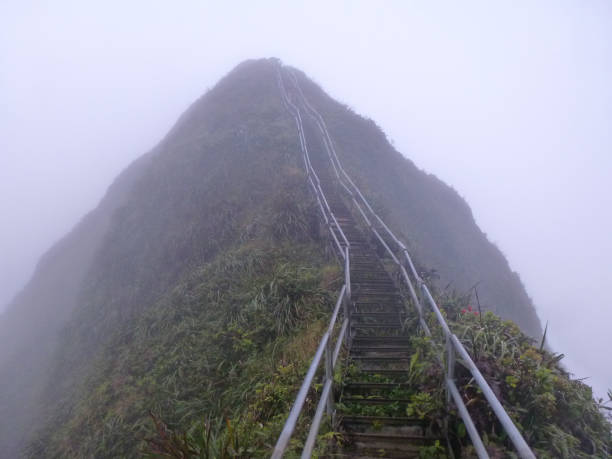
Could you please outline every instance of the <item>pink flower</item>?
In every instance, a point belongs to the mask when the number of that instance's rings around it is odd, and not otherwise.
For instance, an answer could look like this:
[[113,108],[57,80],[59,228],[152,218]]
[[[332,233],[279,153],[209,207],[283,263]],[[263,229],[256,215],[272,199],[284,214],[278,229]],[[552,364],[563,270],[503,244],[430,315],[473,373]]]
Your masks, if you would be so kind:
[[461,311],[462,314],[465,314],[467,312],[465,308],[464,307]]
[[477,316],[480,314],[476,311],[475,311],[472,313],[476,316]]
[[468,311],[472,312],[470,311],[472,311],[472,306],[470,305],[468,305]]

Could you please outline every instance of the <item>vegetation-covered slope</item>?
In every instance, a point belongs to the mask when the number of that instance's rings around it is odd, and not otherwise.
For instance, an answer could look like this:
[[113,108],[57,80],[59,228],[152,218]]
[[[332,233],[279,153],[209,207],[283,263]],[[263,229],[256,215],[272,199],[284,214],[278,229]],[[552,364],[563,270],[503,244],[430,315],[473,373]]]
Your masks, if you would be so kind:
[[[612,392],[604,399],[594,400],[591,388],[580,380],[573,379],[561,365],[562,355],[544,349],[544,339],[538,343],[523,333],[514,322],[502,319],[490,311],[482,314],[476,304],[472,305],[470,297],[448,293],[439,295],[439,302],[452,330],[459,338],[536,455],[541,458],[605,458],[612,452],[612,425],[603,413],[612,411]],[[467,368],[460,366],[456,375],[459,389],[492,457],[510,457],[514,450],[502,427],[490,409],[483,395],[474,382]],[[426,389],[414,399],[414,410],[437,411],[440,419],[444,417],[445,396],[441,368],[433,361],[432,348],[425,337],[414,337],[423,353],[417,357],[414,372]],[[462,457],[472,457],[473,453],[462,421],[456,412],[451,412],[449,426],[451,440],[461,447]],[[432,314],[429,319],[429,324],[440,343],[443,335]]]
[[122,205],[123,200],[140,173],[149,156],[145,155],[129,167],[115,182],[98,208],[85,217],[73,230],[44,255],[38,264],[35,274],[26,287],[14,300],[0,317],[0,457],[17,458],[19,448],[26,442],[39,411],[38,399],[47,381],[46,376],[55,351],[59,332],[73,312],[84,277],[93,260],[110,225],[111,215]]
[[[297,319],[308,315],[293,303],[309,293],[300,291],[302,282],[314,292],[318,291],[325,250],[317,240],[318,221],[309,206],[310,199],[295,151],[296,137],[282,107],[274,76],[274,67],[266,62],[244,63],[189,109],[153,154],[149,163],[116,212],[84,280],[75,311],[62,332],[60,341],[42,398],[45,428],[36,436],[32,454],[63,457],[96,454],[138,456],[138,428],[147,420],[147,410],[160,406],[161,414],[187,422],[206,413],[206,405],[221,400],[213,390],[206,401],[177,413],[161,409],[175,400],[188,405],[196,395],[203,396],[206,387],[226,383],[228,370],[241,365],[239,357],[226,356],[222,336],[244,319],[239,307],[252,301],[255,309],[276,306],[268,302],[287,301],[283,289],[294,289],[286,329],[270,329],[268,337],[250,338],[257,349],[298,326]],[[232,267],[222,268],[236,256],[238,265],[250,259],[249,277],[240,284],[240,267],[233,278]],[[325,302],[325,294],[320,292],[308,307],[320,312]],[[197,310],[180,315],[182,305],[173,301],[184,291],[183,303]],[[212,272],[228,269],[215,283],[210,277]],[[259,334],[254,328],[244,332],[249,336]],[[221,408],[230,410],[239,400]],[[174,397],[162,404],[169,393]],[[213,374],[222,375],[216,383]],[[283,245],[289,238],[293,244]]]

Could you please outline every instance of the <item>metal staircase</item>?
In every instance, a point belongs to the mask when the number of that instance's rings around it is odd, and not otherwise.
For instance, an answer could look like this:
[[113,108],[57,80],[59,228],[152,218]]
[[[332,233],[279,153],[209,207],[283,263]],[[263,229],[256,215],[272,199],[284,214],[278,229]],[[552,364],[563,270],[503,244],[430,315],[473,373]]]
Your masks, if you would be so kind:
[[[418,275],[406,248],[374,211],[342,167],[322,117],[305,98],[294,73],[278,64],[277,75],[283,102],[295,120],[308,179],[315,195],[334,250],[343,265],[345,280],[332,315],[328,329],[322,338],[275,448],[272,457],[281,458],[286,450],[317,372],[324,367],[321,395],[301,457],[311,457],[324,413],[338,424],[344,439],[341,445],[332,446],[326,454],[331,457],[378,457],[403,458],[418,457],[421,447],[434,444],[446,445],[442,430],[433,431],[434,420],[405,417],[408,399],[401,397],[402,389],[416,390],[405,381],[412,354],[410,337],[419,331],[431,337],[431,332],[424,318],[424,309],[429,307],[434,314],[445,338],[446,355],[439,355],[438,362],[444,370],[448,404],[453,403],[463,421],[478,457],[489,458],[488,454],[454,382],[454,368],[457,355],[468,368],[515,447],[519,458],[535,457],[457,337],[450,330],[426,285]],[[341,395],[335,399],[333,377],[343,346],[346,357],[342,382],[335,392]],[[380,249],[392,260],[399,275],[399,281],[390,276],[379,255]],[[306,142],[305,123],[314,138]],[[307,113],[308,121],[304,122],[301,113]],[[408,298],[403,298],[402,291],[408,291]]]
[[[408,369],[412,355],[409,336],[417,330],[405,328],[407,311],[398,287],[384,267],[374,247],[360,229],[349,209],[338,195],[329,166],[329,162],[321,150],[310,149],[310,160],[317,173],[331,211],[340,227],[332,226],[332,230],[340,242],[346,237],[350,251],[350,273],[352,296],[348,306],[350,343],[345,365],[352,369],[351,374],[344,374],[336,411],[336,418],[343,436],[343,444],[327,454],[334,457],[417,457],[421,446],[432,444],[436,440],[443,443],[441,438],[433,436],[426,428],[433,420],[408,418],[403,415],[409,400],[395,398],[394,392],[407,386],[401,382]],[[371,381],[372,377],[380,378],[382,374],[387,379],[385,383]],[[379,412],[384,414],[375,416],[370,414],[350,414],[355,413]],[[344,249],[346,244],[341,242]]]

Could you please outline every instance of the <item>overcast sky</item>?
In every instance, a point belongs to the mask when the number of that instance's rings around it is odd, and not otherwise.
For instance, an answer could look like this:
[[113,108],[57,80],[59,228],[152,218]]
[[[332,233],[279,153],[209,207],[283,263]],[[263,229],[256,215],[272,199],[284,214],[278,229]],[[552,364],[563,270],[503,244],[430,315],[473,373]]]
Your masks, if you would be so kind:
[[374,120],[383,128],[398,149],[420,167],[450,183],[470,204],[480,226],[509,258],[512,268],[519,272],[543,322],[550,321],[549,338],[555,349],[565,353],[569,367],[578,377],[588,376],[600,393],[612,384],[612,183],[612,1],[414,2],[283,2],[51,1],[0,1],[0,294],[0,310],[27,281],[39,256],[95,206],[114,177],[131,161],[155,145],[187,106],[243,59],[274,56],[305,71],[335,97]]

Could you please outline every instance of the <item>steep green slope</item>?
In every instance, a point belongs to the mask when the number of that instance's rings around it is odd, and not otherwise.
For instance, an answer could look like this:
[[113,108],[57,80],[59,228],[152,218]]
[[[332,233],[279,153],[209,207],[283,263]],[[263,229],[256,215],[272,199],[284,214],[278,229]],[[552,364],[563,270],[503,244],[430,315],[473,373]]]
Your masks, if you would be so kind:
[[[266,61],[243,63],[186,112],[159,147],[115,214],[85,278],[75,312],[62,332],[42,400],[45,423],[30,449],[30,455],[56,457],[99,455],[137,456],[148,409],[154,409],[182,425],[202,416],[234,409],[244,399],[220,395],[233,371],[238,375],[231,383],[250,385],[270,372],[240,374],[250,355],[267,355],[271,362],[283,356],[266,347],[312,325],[328,304],[322,281],[326,271],[325,249],[319,240],[319,224],[295,153],[296,137],[282,108],[272,65]],[[234,335],[244,334],[245,351],[232,352]],[[241,329],[253,321],[266,330]],[[185,406],[178,410],[172,402]]]
[[32,278],[26,287],[14,300],[0,317],[0,457],[13,458],[26,441],[39,412],[37,401],[46,383],[46,375],[56,349],[58,334],[74,310],[84,277],[92,262],[110,225],[111,216],[122,204],[124,198],[147,162],[149,155],[144,155],[119,176],[108,192],[103,202],[47,253],[41,259]]
[[[544,350],[544,341],[537,343],[520,331],[514,322],[503,319],[489,311],[481,315],[477,306],[471,306],[469,297],[446,292],[435,295],[450,326],[459,338],[538,458],[604,458],[612,452],[612,426],[603,413],[612,411],[612,391],[606,399],[594,399],[592,389],[582,381],[573,379],[561,365],[563,355]],[[478,430],[483,437],[491,457],[511,457],[515,450],[467,368],[458,365],[456,375],[458,387]],[[442,370],[433,360],[428,338],[421,336],[412,338],[422,351],[416,358],[413,377],[419,379],[426,389],[413,400],[412,410],[436,413],[442,419],[445,415],[445,395]],[[462,457],[473,457],[474,453],[463,423],[456,411],[451,410],[449,420],[449,436]],[[443,340],[443,334],[431,315],[428,323],[434,332],[434,340]]]
[[[266,241],[266,237],[250,238],[188,274],[170,291],[149,307],[122,336],[116,336],[96,355],[85,380],[72,393],[78,397],[68,410],[58,411],[54,405],[47,426],[28,452],[34,457],[138,457],[152,426],[148,413],[152,411],[176,428],[187,429],[193,423],[206,418],[216,421],[226,416],[241,419],[249,406],[252,425],[264,424],[269,431],[264,440],[273,441],[281,426],[279,414],[287,411],[292,393],[276,393],[276,387],[270,382],[277,373],[294,386],[298,384],[323,328],[332,301],[329,289],[333,287],[338,273],[324,260],[316,236],[310,243],[312,227],[301,226],[292,228],[289,236]],[[301,219],[301,209],[291,215]]]

